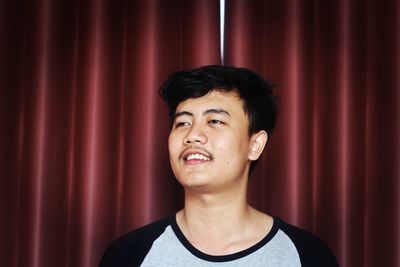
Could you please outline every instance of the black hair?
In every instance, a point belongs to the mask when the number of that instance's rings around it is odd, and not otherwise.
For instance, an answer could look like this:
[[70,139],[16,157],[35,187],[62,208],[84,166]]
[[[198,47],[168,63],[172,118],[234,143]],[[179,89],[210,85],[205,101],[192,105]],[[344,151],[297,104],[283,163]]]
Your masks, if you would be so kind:
[[173,72],[162,85],[159,92],[162,98],[168,106],[169,110],[170,123],[172,125],[177,106],[182,102],[190,98],[196,98],[201,97],[214,90],[229,92],[236,92],[244,102],[244,109],[249,119],[249,135],[264,129],[269,136],[275,128],[277,111],[277,102],[276,98],[273,94],[273,84],[263,78],[255,72],[245,68],[239,68],[231,66],[209,65],[194,69]]

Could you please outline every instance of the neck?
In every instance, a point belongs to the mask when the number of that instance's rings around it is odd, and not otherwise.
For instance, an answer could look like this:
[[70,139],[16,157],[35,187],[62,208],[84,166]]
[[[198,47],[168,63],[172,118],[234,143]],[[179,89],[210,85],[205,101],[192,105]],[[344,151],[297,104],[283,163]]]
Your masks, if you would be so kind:
[[272,226],[272,218],[260,212],[249,206],[247,202],[247,179],[242,179],[241,183],[233,185],[225,185],[222,187],[215,187],[211,190],[205,187],[200,189],[185,188],[185,205],[184,209],[178,212],[176,216],[177,223],[183,233],[192,245],[204,252],[213,255],[223,255],[240,251],[251,246],[262,239]]
[[206,226],[211,224],[216,226],[230,220],[238,221],[243,220],[246,216],[248,211],[247,196],[247,179],[241,179],[240,183],[233,186],[226,186],[217,190],[194,190],[189,188],[185,188],[185,204],[183,212],[183,217],[186,222],[190,223],[203,224]]
[[214,224],[228,220],[239,220],[246,217],[248,206],[246,197],[247,197],[245,193],[237,194],[231,194],[226,196],[207,194],[198,195],[189,192],[185,192],[185,207],[182,212],[183,218],[188,222],[204,223],[205,225]]
[[190,243],[203,252],[213,255],[224,255],[237,252],[249,247],[260,241],[272,227],[272,218],[256,210],[249,206],[243,197],[237,198],[230,201],[222,201],[209,196],[197,201],[193,201],[186,199],[184,209],[177,213],[176,217],[178,225],[183,233]]
[[226,249],[229,244],[235,243],[242,238],[241,234],[246,234],[253,209],[247,204],[246,193],[244,192],[240,194],[227,196],[215,195],[195,194],[185,191],[185,208],[177,213],[177,221],[182,231],[191,243],[202,249],[206,252],[226,252]]

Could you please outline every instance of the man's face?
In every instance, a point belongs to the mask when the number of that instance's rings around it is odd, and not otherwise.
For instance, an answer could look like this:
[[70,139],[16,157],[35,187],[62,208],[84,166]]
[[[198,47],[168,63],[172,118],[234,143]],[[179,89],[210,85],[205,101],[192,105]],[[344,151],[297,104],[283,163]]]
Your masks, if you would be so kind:
[[217,190],[224,189],[228,190],[233,186],[241,186],[247,182],[248,172],[250,161],[249,155],[252,141],[248,134],[249,124],[248,117],[243,108],[243,102],[235,92],[228,93],[214,90],[202,97],[189,99],[180,103],[177,107],[173,124],[169,137],[169,150],[170,162],[174,173],[179,182],[186,188],[197,190]]

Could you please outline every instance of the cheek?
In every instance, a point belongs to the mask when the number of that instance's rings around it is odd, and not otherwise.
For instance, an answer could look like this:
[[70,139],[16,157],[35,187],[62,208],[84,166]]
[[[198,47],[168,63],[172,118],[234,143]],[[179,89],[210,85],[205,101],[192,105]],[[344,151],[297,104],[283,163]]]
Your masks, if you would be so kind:
[[236,165],[238,160],[239,160],[239,155],[241,154],[242,146],[239,141],[232,138],[226,138],[218,140],[215,144],[216,144],[216,152],[226,165],[232,166]]
[[216,144],[217,150],[221,152],[232,153],[235,155],[242,152],[243,150],[247,148],[248,142],[248,140],[237,134],[231,134],[233,135],[225,136],[222,138],[220,138],[214,142]]
[[243,162],[246,162],[248,157],[249,147],[249,140],[245,138],[241,138],[241,136],[234,136],[229,142],[228,139],[221,140],[218,147],[218,152],[222,155],[224,155],[225,161],[226,164],[232,167],[235,166],[239,165]]
[[176,153],[177,147],[177,140],[176,135],[172,134],[170,134],[168,140],[168,150],[170,155],[174,155]]

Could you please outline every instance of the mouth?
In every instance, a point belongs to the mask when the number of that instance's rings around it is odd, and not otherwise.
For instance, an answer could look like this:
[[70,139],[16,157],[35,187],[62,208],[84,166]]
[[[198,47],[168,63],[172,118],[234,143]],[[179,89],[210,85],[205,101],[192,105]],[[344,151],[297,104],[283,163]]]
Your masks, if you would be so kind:
[[203,149],[199,150],[190,150],[188,149],[183,152],[181,156],[185,163],[189,164],[193,164],[204,163],[211,161],[213,159],[211,154]]
[[186,157],[184,157],[184,160],[187,161],[196,160],[209,161],[212,159],[209,157],[205,156],[201,154],[195,153],[197,154],[191,154]]

